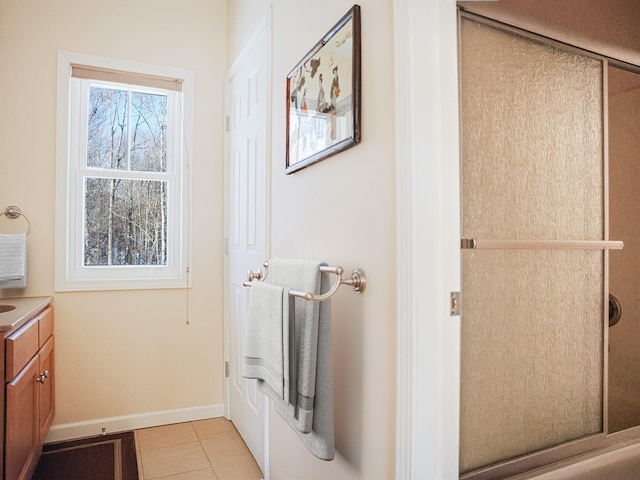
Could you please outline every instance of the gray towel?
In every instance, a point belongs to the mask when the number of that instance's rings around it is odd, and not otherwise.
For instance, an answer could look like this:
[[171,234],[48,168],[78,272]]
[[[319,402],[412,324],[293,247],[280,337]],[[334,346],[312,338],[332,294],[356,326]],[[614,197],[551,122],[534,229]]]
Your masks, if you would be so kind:
[[[318,458],[331,461],[335,455],[333,407],[331,333],[331,310],[330,301],[320,302],[313,302],[295,297],[295,306],[290,325],[290,359],[289,363],[290,393],[287,401],[282,399],[263,382],[258,381],[259,388],[274,400],[276,410],[300,437],[309,451]],[[326,292],[330,287],[329,275],[320,273],[321,262],[310,260],[286,259],[274,259],[269,261],[269,273],[267,279],[272,284],[285,285],[289,288],[318,294]]]
[[288,346],[285,350],[284,341],[288,336],[289,310],[289,300],[288,289],[278,286],[261,282],[253,282],[249,295],[249,300],[247,314],[247,325],[241,372],[243,377],[257,379],[265,382],[279,398],[284,399],[284,360],[285,352],[288,356]]
[[0,234],[0,289],[19,288],[25,288],[27,279],[27,235],[23,233],[21,234]]
[[[319,303],[295,298],[294,311],[290,328],[290,348],[295,354],[289,356],[290,387],[289,398],[289,408],[291,417],[296,418],[296,428],[303,433],[311,432],[313,421],[313,409],[316,383]],[[273,284],[286,286],[292,289],[319,294],[321,286],[321,273],[320,268],[322,262],[315,260],[291,259],[273,259],[268,262],[269,270],[267,281]]]

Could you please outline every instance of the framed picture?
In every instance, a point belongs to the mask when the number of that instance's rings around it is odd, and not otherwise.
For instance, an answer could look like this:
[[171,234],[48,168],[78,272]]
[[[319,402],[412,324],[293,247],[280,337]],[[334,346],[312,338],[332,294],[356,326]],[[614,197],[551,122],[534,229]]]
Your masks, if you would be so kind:
[[326,158],[355,145],[360,142],[361,60],[360,21],[360,6],[354,5],[347,13],[307,54],[287,76],[286,141],[286,166],[285,173],[289,174]]

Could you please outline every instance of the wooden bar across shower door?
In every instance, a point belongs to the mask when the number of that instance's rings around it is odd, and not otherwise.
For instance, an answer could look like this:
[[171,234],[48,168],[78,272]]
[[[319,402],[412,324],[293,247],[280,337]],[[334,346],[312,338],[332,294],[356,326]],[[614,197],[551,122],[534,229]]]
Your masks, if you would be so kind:
[[622,250],[625,244],[621,241],[601,240],[520,240],[498,239],[461,239],[461,249],[528,249],[551,250],[569,249],[570,250]]

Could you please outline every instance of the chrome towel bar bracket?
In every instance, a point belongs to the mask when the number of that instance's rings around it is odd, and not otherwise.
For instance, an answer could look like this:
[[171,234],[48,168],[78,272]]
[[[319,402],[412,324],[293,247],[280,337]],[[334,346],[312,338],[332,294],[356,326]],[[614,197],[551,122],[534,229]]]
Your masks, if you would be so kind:
[[[327,292],[321,295],[315,295],[309,292],[294,290],[289,291],[290,295],[310,301],[324,301],[331,297],[338,289],[342,285],[348,285],[353,287],[354,291],[359,294],[364,292],[367,283],[367,279],[364,271],[359,268],[353,270],[350,278],[343,278],[342,275],[344,271],[343,267],[339,266],[334,267],[328,266],[321,266],[320,269],[322,272],[336,275],[338,279]],[[248,280],[242,284],[246,287],[251,287],[251,282],[256,281],[264,281],[268,275],[268,262],[263,263],[264,273],[260,270],[256,272],[248,271]]]

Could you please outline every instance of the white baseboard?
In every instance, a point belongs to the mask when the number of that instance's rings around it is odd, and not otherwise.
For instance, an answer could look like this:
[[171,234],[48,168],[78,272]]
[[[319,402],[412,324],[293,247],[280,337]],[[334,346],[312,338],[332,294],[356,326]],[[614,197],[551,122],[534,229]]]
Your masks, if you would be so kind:
[[163,425],[220,417],[224,416],[224,404],[214,404],[195,407],[191,407],[180,409],[152,412],[91,420],[72,423],[53,425],[46,438],[45,443],[49,443],[98,435],[117,432]]

